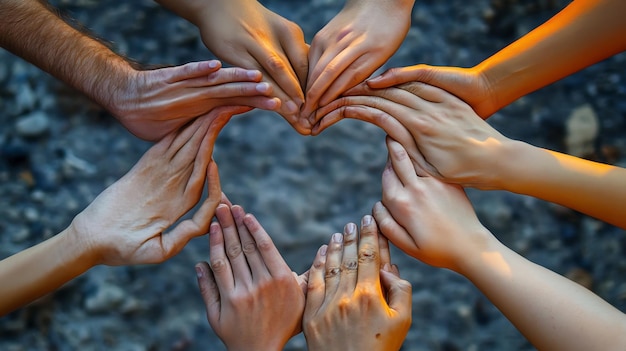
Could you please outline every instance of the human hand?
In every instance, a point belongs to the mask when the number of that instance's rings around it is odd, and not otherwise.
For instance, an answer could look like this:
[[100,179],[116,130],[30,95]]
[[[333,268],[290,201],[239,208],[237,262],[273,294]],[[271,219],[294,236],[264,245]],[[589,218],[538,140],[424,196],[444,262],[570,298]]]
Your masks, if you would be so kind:
[[387,1],[373,0],[348,0],[344,9],[314,36],[309,53],[309,72],[307,82],[305,103],[301,113],[302,118],[310,118],[311,125],[315,125],[318,121],[313,113],[318,107],[328,104],[350,88],[358,84],[368,77],[395,53],[404,39],[410,27],[411,11],[414,0]]
[[305,303],[305,296],[307,273],[299,277],[288,267],[267,233],[253,216],[245,213],[241,206],[218,205],[216,212],[218,221],[211,224],[209,237],[210,253],[210,266],[205,261],[196,265],[199,287],[207,309],[207,315],[210,325],[229,350],[281,350],[290,338],[300,332],[302,315]]
[[[214,143],[219,132],[232,115],[249,111],[248,107],[221,107],[197,119],[187,126],[168,135],[149,149],[128,173],[104,191],[82,212],[74,219],[70,227],[80,241],[85,243],[87,250],[97,256],[96,263],[110,265],[123,265],[157,263],[176,255],[192,238],[206,233],[215,209],[222,197],[216,163],[211,160]],[[164,232],[200,201],[203,184],[208,178],[208,196],[192,217],[181,222],[168,233]]]
[[195,118],[203,115],[220,106],[246,106],[275,111],[280,105],[278,98],[272,98],[272,87],[267,83],[261,83],[262,76],[260,71],[237,68],[221,68],[220,61],[210,61],[194,62],[179,66],[150,70],[130,70],[125,83],[111,93],[107,107],[131,133],[145,140],[156,141]]
[[328,246],[322,246],[318,252],[309,273],[307,297],[303,320],[303,328],[309,350],[399,350],[408,332],[411,322],[411,286],[407,281],[400,279],[397,266],[390,264],[389,247],[386,239],[378,234],[378,228],[372,217],[368,215],[362,218],[360,238],[355,225],[351,223],[345,226],[343,235],[338,233],[334,234]]
[[446,268],[458,271],[462,260],[474,258],[475,249],[492,237],[480,223],[462,187],[454,184],[445,183],[433,177],[417,175],[406,151],[398,142],[388,138],[389,161],[382,175],[383,194],[382,203],[378,202],[373,209],[373,214],[383,234],[399,248],[411,256],[433,266]]
[[305,42],[303,32],[298,25],[270,11],[257,1],[251,0],[215,0],[204,3],[201,9],[189,19],[199,28],[203,42],[211,52],[224,61],[237,66],[261,71],[265,82],[272,84],[274,94],[283,103],[277,111],[300,133],[308,135],[310,131],[310,125],[306,119],[299,119],[298,113],[304,101],[302,87],[305,83],[308,69],[308,46]]
[[442,89],[456,96],[470,105],[473,109],[481,118],[486,119],[501,108],[502,104],[498,102],[498,97],[495,91],[491,87],[491,83],[481,69],[477,67],[470,68],[448,67],[440,67],[421,64],[413,66],[389,69],[381,75],[365,81],[369,87],[373,89],[379,89],[386,88],[412,82],[422,82]]
[[354,95],[341,98],[318,111],[325,115],[313,130],[314,134],[318,133],[317,128],[324,128],[344,118],[354,118],[374,123],[386,131],[388,135],[402,144],[409,153],[416,166],[416,171],[426,173],[446,181],[482,189],[501,189],[505,180],[501,178],[502,162],[506,150],[512,141],[505,137],[476,115],[469,105],[441,89],[422,83],[411,83],[395,88],[373,90],[362,84],[350,90],[347,94]]

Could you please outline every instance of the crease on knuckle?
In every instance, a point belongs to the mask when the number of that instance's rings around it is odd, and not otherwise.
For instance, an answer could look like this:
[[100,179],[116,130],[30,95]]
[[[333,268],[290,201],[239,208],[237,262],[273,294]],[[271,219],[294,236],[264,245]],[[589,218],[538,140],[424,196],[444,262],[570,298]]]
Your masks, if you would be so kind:
[[273,55],[269,57],[268,57],[266,61],[267,66],[269,67],[271,71],[276,72],[282,72],[286,70],[287,68],[284,62],[279,56]]
[[358,258],[359,264],[364,264],[374,262],[378,259],[378,252],[372,248],[370,247],[367,247],[359,249]]
[[217,258],[215,259],[211,259],[209,263],[211,269],[214,273],[218,273],[224,271],[226,268],[226,263],[225,259],[221,258]]
[[244,254],[246,254],[247,255],[256,253],[257,249],[257,246],[255,242],[253,241],[249,241],[245,243],[242,246]]
[[242,248],[241,245],[237,244],[233,245],[230,245],[226,250],[229,257],[229,258],[233,259],[238,257],[242,252]]
[[342,270],[338,267],[330,267],[326,269],[325,276],[326,279],[333,278],[337,276],[338,276],[341,271]]
[[256,241],[256,245],[260,252],[261,251],[267,251],[272,249],[274,245],[271,239],[272,238],[266,238]]
[[342,272],[351,273],[356,273],[358,269],[358,260],[354,259],[349,259],[343,262],[342,261],[342,266],[341,268]]

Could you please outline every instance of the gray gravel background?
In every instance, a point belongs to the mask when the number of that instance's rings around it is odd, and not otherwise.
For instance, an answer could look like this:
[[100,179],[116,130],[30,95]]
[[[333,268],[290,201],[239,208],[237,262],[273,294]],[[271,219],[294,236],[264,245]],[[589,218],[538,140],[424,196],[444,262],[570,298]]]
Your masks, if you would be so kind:
[[[150,145],[131,136],[106,112],[66,86],[8,52],[0,50],[0,257],[6,257],[60,232],[101,191],[129,170]],[[254,111],[231,121],[219,136],[215,157],[219,164],[223,187],[231,199],[259,218],[295,271],[306,271],[318,247],[350,221],[358,222],[380,197],[380,176],[386,157],[383,132],[370,124],[344,120],[316,138],[299,136],[280,116],[262,111]],[[209,327],[195,281],[194,262],[209,258],[206,237],[193,240],[180,255],[160,265],[129,267],[96,267],[48,297],[0,319],[0,350],[224,350],[223,346]],[[624,231],[571,211],[536,199],[503,192],[468,191],[482,221],[506,244],[531,260],[562,274],[574,276],[623,312],[626,307],[626,245]],[[413,13],[413,26],[404,44],[384,68],[422,63],[468,67],[474,65],[555,14],[569,2],[561,0],[495,1],[417,1]],[[625,166],[626,136],[626,92],[625,57],[623,53],[521,99],[488,120],[507,136],[564,152],[565,125],[574,110],[590,105],[601,125],[590,158]],[[454,351],[503,350],[533,350],[515,328],[464,278],[451,272],[428,267],[397,251],[394,256],[404,277],[413,283],[413,325],[402,350]],[[201,43],[196,28],[148,0],[130,1],[57,0],[51,1],[102,38],[113,43],[115,50],[145,64],[179,64],[213,57]],[[342,8],[342,0],[269,0],[262,3],[303,27],[307,41]],[[304,339],[299,335],[287,345],[286,350],[305,350]]]

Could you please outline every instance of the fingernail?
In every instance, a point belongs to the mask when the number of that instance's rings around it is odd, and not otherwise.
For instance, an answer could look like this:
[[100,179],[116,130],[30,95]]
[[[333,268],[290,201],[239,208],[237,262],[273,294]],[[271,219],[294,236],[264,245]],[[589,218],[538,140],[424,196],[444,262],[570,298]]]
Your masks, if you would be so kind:
[[371,225],[372,221],[372,217],[369,215],[367,215],[362,218],[362,226],[367,226]]
[[254,70],[250,70],[246,73],[249,79],[255,79],[259,77],[259,73],[261,72]]
[[300,111],[296,103],[290,100],[285,103],[285,106],[287,113],[291,114],[295,114]]
[[215,68],[219,66],[219,62],[220,61],[212,60],[208,62],[208,66],[211,68]]
[[343,235],[339,233],[336,233],[332,235],[332,241],[337,243],[341,243],[343,240]]
[[383,270],[389,272],[391,272],[391,265],[390,267],[389,263],[385,263],[383,267]]
[[352,235],[350,234],[354,234],[356,231],[356,225],[353,223],[348,223],[346,226],[346,233]]
[[198,279],[202,278],[204,274],[201,268],[202,267],[196,266],[195,267],[196,274]]
[[320,254],[321,256],[325,256],[327,252],[327,247],[328,246],[324,245],[320,248]]
[[264,83],[260,83],[255,86],[256,91],[260,92],[261,93],[265,93],[269,91],[270,87],[269,83],[262,82]]
[[378,76],[370,79],[365,80],[368,82],[376,82],[382,79],[382,76]]

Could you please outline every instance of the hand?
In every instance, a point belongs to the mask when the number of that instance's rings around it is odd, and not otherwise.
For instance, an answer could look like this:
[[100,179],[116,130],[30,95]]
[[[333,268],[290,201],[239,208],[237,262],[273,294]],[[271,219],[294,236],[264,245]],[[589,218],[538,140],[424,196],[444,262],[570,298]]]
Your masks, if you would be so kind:
[[206,2],[202,9],[191,20],[200,30],[203,41],[208,49],[225,62],[241,67],[260,70],[263,74],[263,80],[272,84],[274,95],[283,103],[277,111],[300,133],[309,135],[311,127],[307,120],[298,118],[300,107],[304,101],[303,89],[308,69],[308,47],[305,42],[303,32],[298,25],[272,12],[254,0],[215,0]]
[[207,309],[207,314],[210,325],[230,351],[239,350],[282,350],[287,341],[301,331],[301,323],[304,306],[307,275],[298,276],[292,272],[274,245],[270,237],[252,215],[246,214],[241,207],[223,204],[218,206],[216,213],[218,221],[211,224],[209,241],[210,249],[210,266],[205,262],[199,263],[196,268],[200,290]]
[[389,247],[386,239],[378,235],[378,229],[372,217],[368,215],[362,218],[360,240],[356,225],[351,223],[345,226],[343,235],[338,233],[334,234],[329,245],[321,247],[309,272],[308,290],[303,322],[303,328],[309,350],[399,350],[409,329],[411,322],[411,286],[407,281],[400,279],[397,267],[390,264]]
[[196,117],[203,115],[220,106],[246,106],[270,110],[278,109],[280,102],[277,98],[271,98],[272,88],[268,83],[261,83],[261,71],[238,68],[221,68],[221,62],[213,61],[194,62],[180,66],[141,71],[131,70],[123,89],[114,90],[109,105],[112,112],[130,132],[142,139],[154,141],[177,129]]
[[457,185],[444,183],[432,177],[417,175],[406,151],[399,143],[388,138],[387,141],[390,161],[384,171],[382,179],[383,189],[383,200],[374,206],[373,214],[383,234],[400,249],[411,256],[433,266],[446,268],[458,271],[462,258],[473,258],[474,249],[492,237],[480,223],[462,187]]
[[418,65],[399,68],[391,68],[378,77],[367,80],[367,85],[373,89],[379,89],[386,88],[412,82],[420,82],[435,86],[451,93],[471,106],[472,108],[481,118],[486,119],[494,113],[498,111],[502,105],[497,101],[498,97],[491,84],[481,69],[477,68],[439,67],[420,64]]
[[[216,164],[211,159],[214,142],[220,130],[233,114],[245,112],[250,108],[242,107],[223,107],[197,119],[186,127],[168,135],[148,150],[132,169],[118,181],[104,191],[82,212],[75,219],[70,226],[80,242],[84,242],[89,251],[97,255],[97,263],[109,265],[122,265],[156,263],[161,262],[177,254],[191,238],[207,233],[215,208],[222,198]],[[181,222],[168,233],[164,232],[200,201],[204,184],[208,177],[208,197],[191,218]]]
[[388,1],[380,0],[349,0],[340,13],[315,35],[309,51],[309,72],[306,90],[306,101],[300,116],[309,118],[312,125],[318,122],[312,114],[318,107],[328,104],[349,89],[368,77],[395,53],[404,39],[410,27],[413,0]]
[[[416,165],[416,170],[438,178],[465,186],[471,186],[482,189],[500,189],[504,181],[498,173],[501,169],[503,156],[511,140],[505,137],[476,115],[469,105],[443,90],[423,83],[410,83],[397,88],[373,90],[362,84],[349,91],[350,96],[338,100],[318,111],[324,115],[318,128],[325,128],[343,118],[355,118],[376,124],[405,147]],[[314,134],[319,132],[314,127]]]

